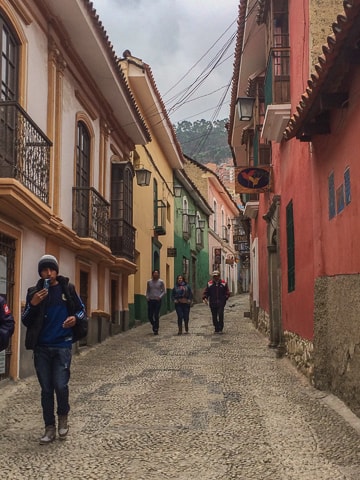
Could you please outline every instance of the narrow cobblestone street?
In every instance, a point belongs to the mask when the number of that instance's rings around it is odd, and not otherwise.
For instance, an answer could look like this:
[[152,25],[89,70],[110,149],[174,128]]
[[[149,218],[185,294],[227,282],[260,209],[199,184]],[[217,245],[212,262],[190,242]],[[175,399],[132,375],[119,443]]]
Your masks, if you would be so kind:
[[178,336],[175,312],[160,318],[160,335],[153,337],[149,324],[143,325],[112,338],[73,357],[70,391],[71,398],[70,433],[66,441],[57,440],[50,445],[42,446],[37,442],[42,429],[39,386],[35,377],[0,386],[0,453],[1,475],[2,479],[46,479],[209,480],[291,480],[358,480],[360,476],[360,421],[336,398],[311,387],[286,358],[277,359],[274,351],[267,347],[267,341],[244,315],[248,308],[248,295],[230,297],[225,315],[225,334],[214,336],[208,307],[202,304],[194,306],[191,311],[190,334]]

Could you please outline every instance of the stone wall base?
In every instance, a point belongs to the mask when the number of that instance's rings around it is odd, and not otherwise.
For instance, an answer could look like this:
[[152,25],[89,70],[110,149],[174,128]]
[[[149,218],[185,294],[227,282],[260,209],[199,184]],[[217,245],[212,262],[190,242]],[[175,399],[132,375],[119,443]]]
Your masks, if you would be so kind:
[[[314,384],[314,347],[312,342],[301,337],[293,332],[285,331],[284,334],[285,350],[285,354],[301,373],[307,377],[312,385]],[[251,311],[251,317],[255,327],[259,331],[268,338],[270,338],[270,320],[269,313],[254,304],[253,303]]]
[[297,369],[307,377],[312,385],[314,385],[314,354],[313,356],[314,349],[313,342],[312,342],[301,337],[295,333],[287,331],[285,331],[284,334],[286,350],[286,355],[297,368]]

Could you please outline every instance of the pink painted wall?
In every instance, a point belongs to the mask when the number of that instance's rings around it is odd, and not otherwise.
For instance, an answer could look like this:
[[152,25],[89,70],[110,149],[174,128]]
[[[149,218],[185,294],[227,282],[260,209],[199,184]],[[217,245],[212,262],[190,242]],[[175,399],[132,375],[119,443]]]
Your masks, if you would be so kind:
[[[313,339],[313,313],[314,309],[313,284],[314,258],[312,209],[313,201],[311,164],[309,160],[309,144],[301,143],[297,140],[292,140],[282,146],[282,157],[281,180],[282,185],[281,200],[280,234],[281,242],[281,262],[283,275],[282,282],[282,317],[284,329],[295,333],[307,339]],[[286,207],[292,200],[293,206],[295,245],[295,291],[288,292],[288,282],[287,273],[288,269],[287,250]]]
[[[306,339],[312,340],[313,335],[314,294],[313,296],[314,260],[312,211],[313,200],[312,171],[309,144],[303,143],[296,139],[281,143],[281,214],[280,223],[282,279],[282,318],[284,329],[295,333]],[[301,97],[307,86],[307,81],[310,75],[309,68],[309,19],[308,1],[302,0],[289,0],[289,22],[291,53],[291,71],[290,69],[292,111],[294,111]],[[287,255],[286,208],[291,200],[293,204],[294,228],[295,240],[295,288],[294,292],[288,292],[288,283],[287,272],[288,268]]]
[[[315,183],[314,188],[317,192],[317,202],[314,207],[316,221],[314,226],[316,238],[315,251],[315,276],[360,273],[360,229],[359,210],[360,186],[359,182],[360,171],[360,68],[357,66],[349,93],[349,102],[347,108],[332,111],[331,126],[331,135],[313,137],[313,158]],[[343,211],[330,220],[328,205],[328,178],[330,173],[334,171],[335,190],[344,183],[344,170],[350,167],[351,202],[344,207]]]
[[269,198],[270,198],[269,194],[260,194],[259,209],[255,224],[255,228],[253,233],[255,237],[258,237],[258,253],[259,263],[258,267],[259,279],[259,304],[261,308],[267,312],[269,312],[269,295],[268,272],[267,234],[267,224],[262,217],[267,212],[270,202]]
[[[295,139],[288,142],[276,143],[272,144],[273,184],[273,193],[281,195],[280,220],[280,245],[281,267],[283,273],[281,282],[282,292],[282,318],[284,329],[296,333],[302,337],[308,339],[313,339],[313,323],[314,301],[313,290],[314,268],[313,225],[311,212],[313,195],[311,159],[308,144],[301,143]],[[291,96],[293,100],[292,111],[293,111],[306,88],[309,75],[309,55],[308,2],[304,0],[289,1],[289,10],[291,47]],[[260,307],[269,312],[269,308],[266,222],[262,219],[262,215],[266,213],[271,203],[271,199],[265,195],[261,195],[257,225],[259,241]],[[293,204],[295,237],[295,291],[288,293],[287,262],[286,207],[291,200]]]

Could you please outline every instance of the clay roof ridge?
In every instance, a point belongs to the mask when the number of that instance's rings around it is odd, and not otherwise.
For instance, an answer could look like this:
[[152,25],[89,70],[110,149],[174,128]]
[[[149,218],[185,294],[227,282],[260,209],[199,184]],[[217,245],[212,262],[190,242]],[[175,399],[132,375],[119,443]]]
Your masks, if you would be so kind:
[[240,67],[245,27],[246,7],[247,9],[248,0],[240,0],[238,11],[239,11],[238,18],[238,28],[235,49],[233,67],[232,87],[231,92],[230,108],[230,112],[229,121],[227,125],[228,133],[228,142],[231,146],[231,133],[234,126],[234,120],[236,104],[237,96],[238,83],[240,74]]
[[174,126],[171,122],[163,100],[161,95],[157,87],[152,71],[151,66],[144,62],[143,63],[147,72],[153,89],[156,95],[161,107],[162,113],[167,124],[171,132],[174,144],[178,154],[181,160],[183,159],[183,152],[175,132]]
[[124,73],[118,63],[118,57],[111,42],[107,33],[94,7],[92,2],[89,0],[83,0],[85,6],[91,18],[96,29],[97,29],[103,40],[103,44],[108,54],[109,58],[116,70],[119,76],[121,82],[124,88],[124,91],[132,107],[138,118],[142,128],[146,135],[147,140],[150,141],[152,140],[145,122],[141,114],[126,78]]
[[314,67],[316,73],[312,73],[311,77],[308,81],[308,88],[306,88],[306,92],[302,94],[300,103],[296,106],[296,111],[291,117],[284,133],[284,138],[288,140],[294,137],[300,129],[302,124],[327,78],[330,70],[336,60],[345,39],[352,26],[354,19],[360,15],[360,0],[346,0],[343,2],[344,8],[344,14],[337,15],[337,21],[332,24],[333,34],[327,37],[327,43],[322,46],[323,55],[318,57],[318,62]]

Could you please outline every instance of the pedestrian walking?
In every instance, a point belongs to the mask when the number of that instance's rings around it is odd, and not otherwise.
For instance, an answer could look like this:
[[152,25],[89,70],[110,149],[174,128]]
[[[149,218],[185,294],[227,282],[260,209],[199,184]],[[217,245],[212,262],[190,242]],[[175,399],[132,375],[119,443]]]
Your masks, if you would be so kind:
[[172,289],[172,293],[171,297],[174,302],[177,315],[178,329],[178,335],[181,335],[183,331],[183,323],[184,321],[185,334],[189,333],[189,322],[190,310],[191,304],[193,297],[192,291],[190,286],[182,275],[177,275],[176,282],[174,288]]
[[67,277],[59,275],[59,267],[57,259],[51,255],[45,255],[40,258],[38,265],[38,271],[40,278],[36,285],[28,289],[25,308],[22,317],[22,322],[27,328],[25,342],[26,348],[34,351],[34,364],[41,390],[41,402],[45,427],[44,435],[39,439],[40,444],[48,444],[56,438],[55,410],[54,393],[57,401],[58,431],[59,439],[65,439],[68,433],[69,391],[70,368],[72,355],[72,343],[80,338],[79,330],[86,319],[85,308],[73,285]]
[[164,281],[160,279],[160,275],[158,270],[154,270],[152,273],[152,278],[147,281],[146,297],[148,304],[148,319],[151,324],[154,335],[158,335],[159,327],[159,321],[160,311],[162,299],[166,292],[165,287]]
[[219,271],[216,270],[212,272],[212,280],[209,281],[204,291],[203,296],[203,302],[209,305],[211,311],[213,324],[215,329],[215,333],[222,333],[224,326],[224,309],[227,301],[230,295],[230,292],[226,281],[221,279]]
[[5,350],[9,345],[10,339],[14,332],[15,322],[9,307],[8,306],[6,300],[3,296],[0,296],[0,351]]

